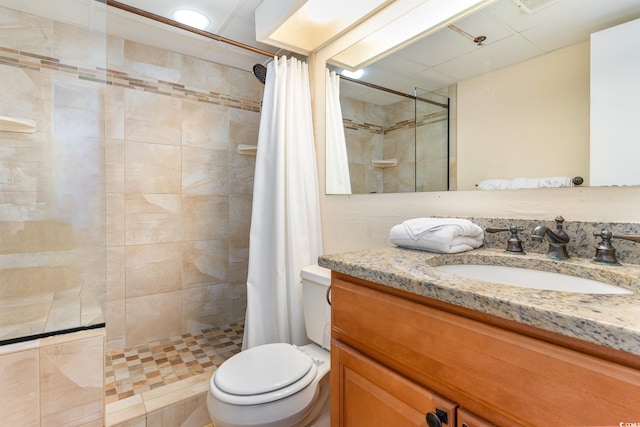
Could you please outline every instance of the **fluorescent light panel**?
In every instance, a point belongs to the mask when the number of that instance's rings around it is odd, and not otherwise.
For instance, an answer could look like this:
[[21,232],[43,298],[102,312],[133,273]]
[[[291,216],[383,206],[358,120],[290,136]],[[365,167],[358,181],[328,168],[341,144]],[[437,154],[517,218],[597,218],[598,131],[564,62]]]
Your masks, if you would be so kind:
[[[291,8],[285,21],[279,24],[273,23],[257,22],[256,29],[273,27],[273,30],[262,35],[257,31],[259,41],[294,51],[306,55],[318,49],[351,27],[393,0],[307,0],[296,9]],[[257,11],[255,19],[272,18],[266,13]],[[258,8],[265,7],[262,3]],[[270,2],[263,0],[263,4]]]
[[486,6],[496,0],[426,0],[426,1],[361,40],[333,57],[331,63],[353,70],[362,68],[400,49],[414,41],[426,36],[451,23]]

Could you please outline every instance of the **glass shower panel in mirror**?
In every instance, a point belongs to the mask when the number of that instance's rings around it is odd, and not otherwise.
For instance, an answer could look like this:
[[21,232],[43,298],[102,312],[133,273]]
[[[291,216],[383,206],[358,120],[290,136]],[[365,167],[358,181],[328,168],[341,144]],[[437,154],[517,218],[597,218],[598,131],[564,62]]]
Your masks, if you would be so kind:
[[415,172],[415,183],[416,191],[444,191],[449,190],[449,98],[419,88],[415,88],[415,157],[416,161]]
[[[419,97],[343,78],[340,84],[340,102],[343,120],[352,194],[413,192],[418,191],[442,191],[448,189],[448,98],[422,90]],[[334,168],[326,167],[327,173],[331,173]]]

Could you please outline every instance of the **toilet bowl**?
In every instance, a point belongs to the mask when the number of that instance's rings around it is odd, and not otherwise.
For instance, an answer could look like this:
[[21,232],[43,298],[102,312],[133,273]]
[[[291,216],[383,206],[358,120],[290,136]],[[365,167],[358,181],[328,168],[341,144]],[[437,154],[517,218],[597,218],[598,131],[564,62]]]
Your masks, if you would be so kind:
[[207,407],[215,427],[243,427],[254,426],[277,427],[300,426],[329,426],[329,378],[330,364],[329,339],[330,309],[326,299],[326,293],[330,283],[330,270],[314,265],[304,268],[301,274],[303,293],[303,305],[307,334],[313,343],[299,347],[286,343],[276,343],[257,346],[241,352],[226,360],[211,377],[207,399]]

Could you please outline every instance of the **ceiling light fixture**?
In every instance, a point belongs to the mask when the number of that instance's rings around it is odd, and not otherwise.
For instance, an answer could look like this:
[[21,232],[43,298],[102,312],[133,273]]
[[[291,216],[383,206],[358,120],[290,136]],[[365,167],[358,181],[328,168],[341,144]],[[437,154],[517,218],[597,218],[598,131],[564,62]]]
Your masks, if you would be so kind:
[[307,55],[323,46],[380,9],[394,1],[391,0],[262,0],[255,11],[256,40],[261,42],[289,50],[303,55]]
[[173,18],[178,22],[198,29],[203,30],[208,27],[211,23],[210,19],[206,16],[200,12],[194,10],[186,9],[177,9],[172,14]]

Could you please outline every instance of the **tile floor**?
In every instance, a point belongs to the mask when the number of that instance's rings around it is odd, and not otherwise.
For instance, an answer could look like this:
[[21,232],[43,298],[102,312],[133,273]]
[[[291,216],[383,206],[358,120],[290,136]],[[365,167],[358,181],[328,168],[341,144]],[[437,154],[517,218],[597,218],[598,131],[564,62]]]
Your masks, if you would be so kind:
[[190,377],[206,371],[212,371],[225,360],[240,351],[242,346],[243,324],[239,322],[204,330],[197,334],[185,334],[135,347],[109,351],[106,356],[105,403],[110,403]]

